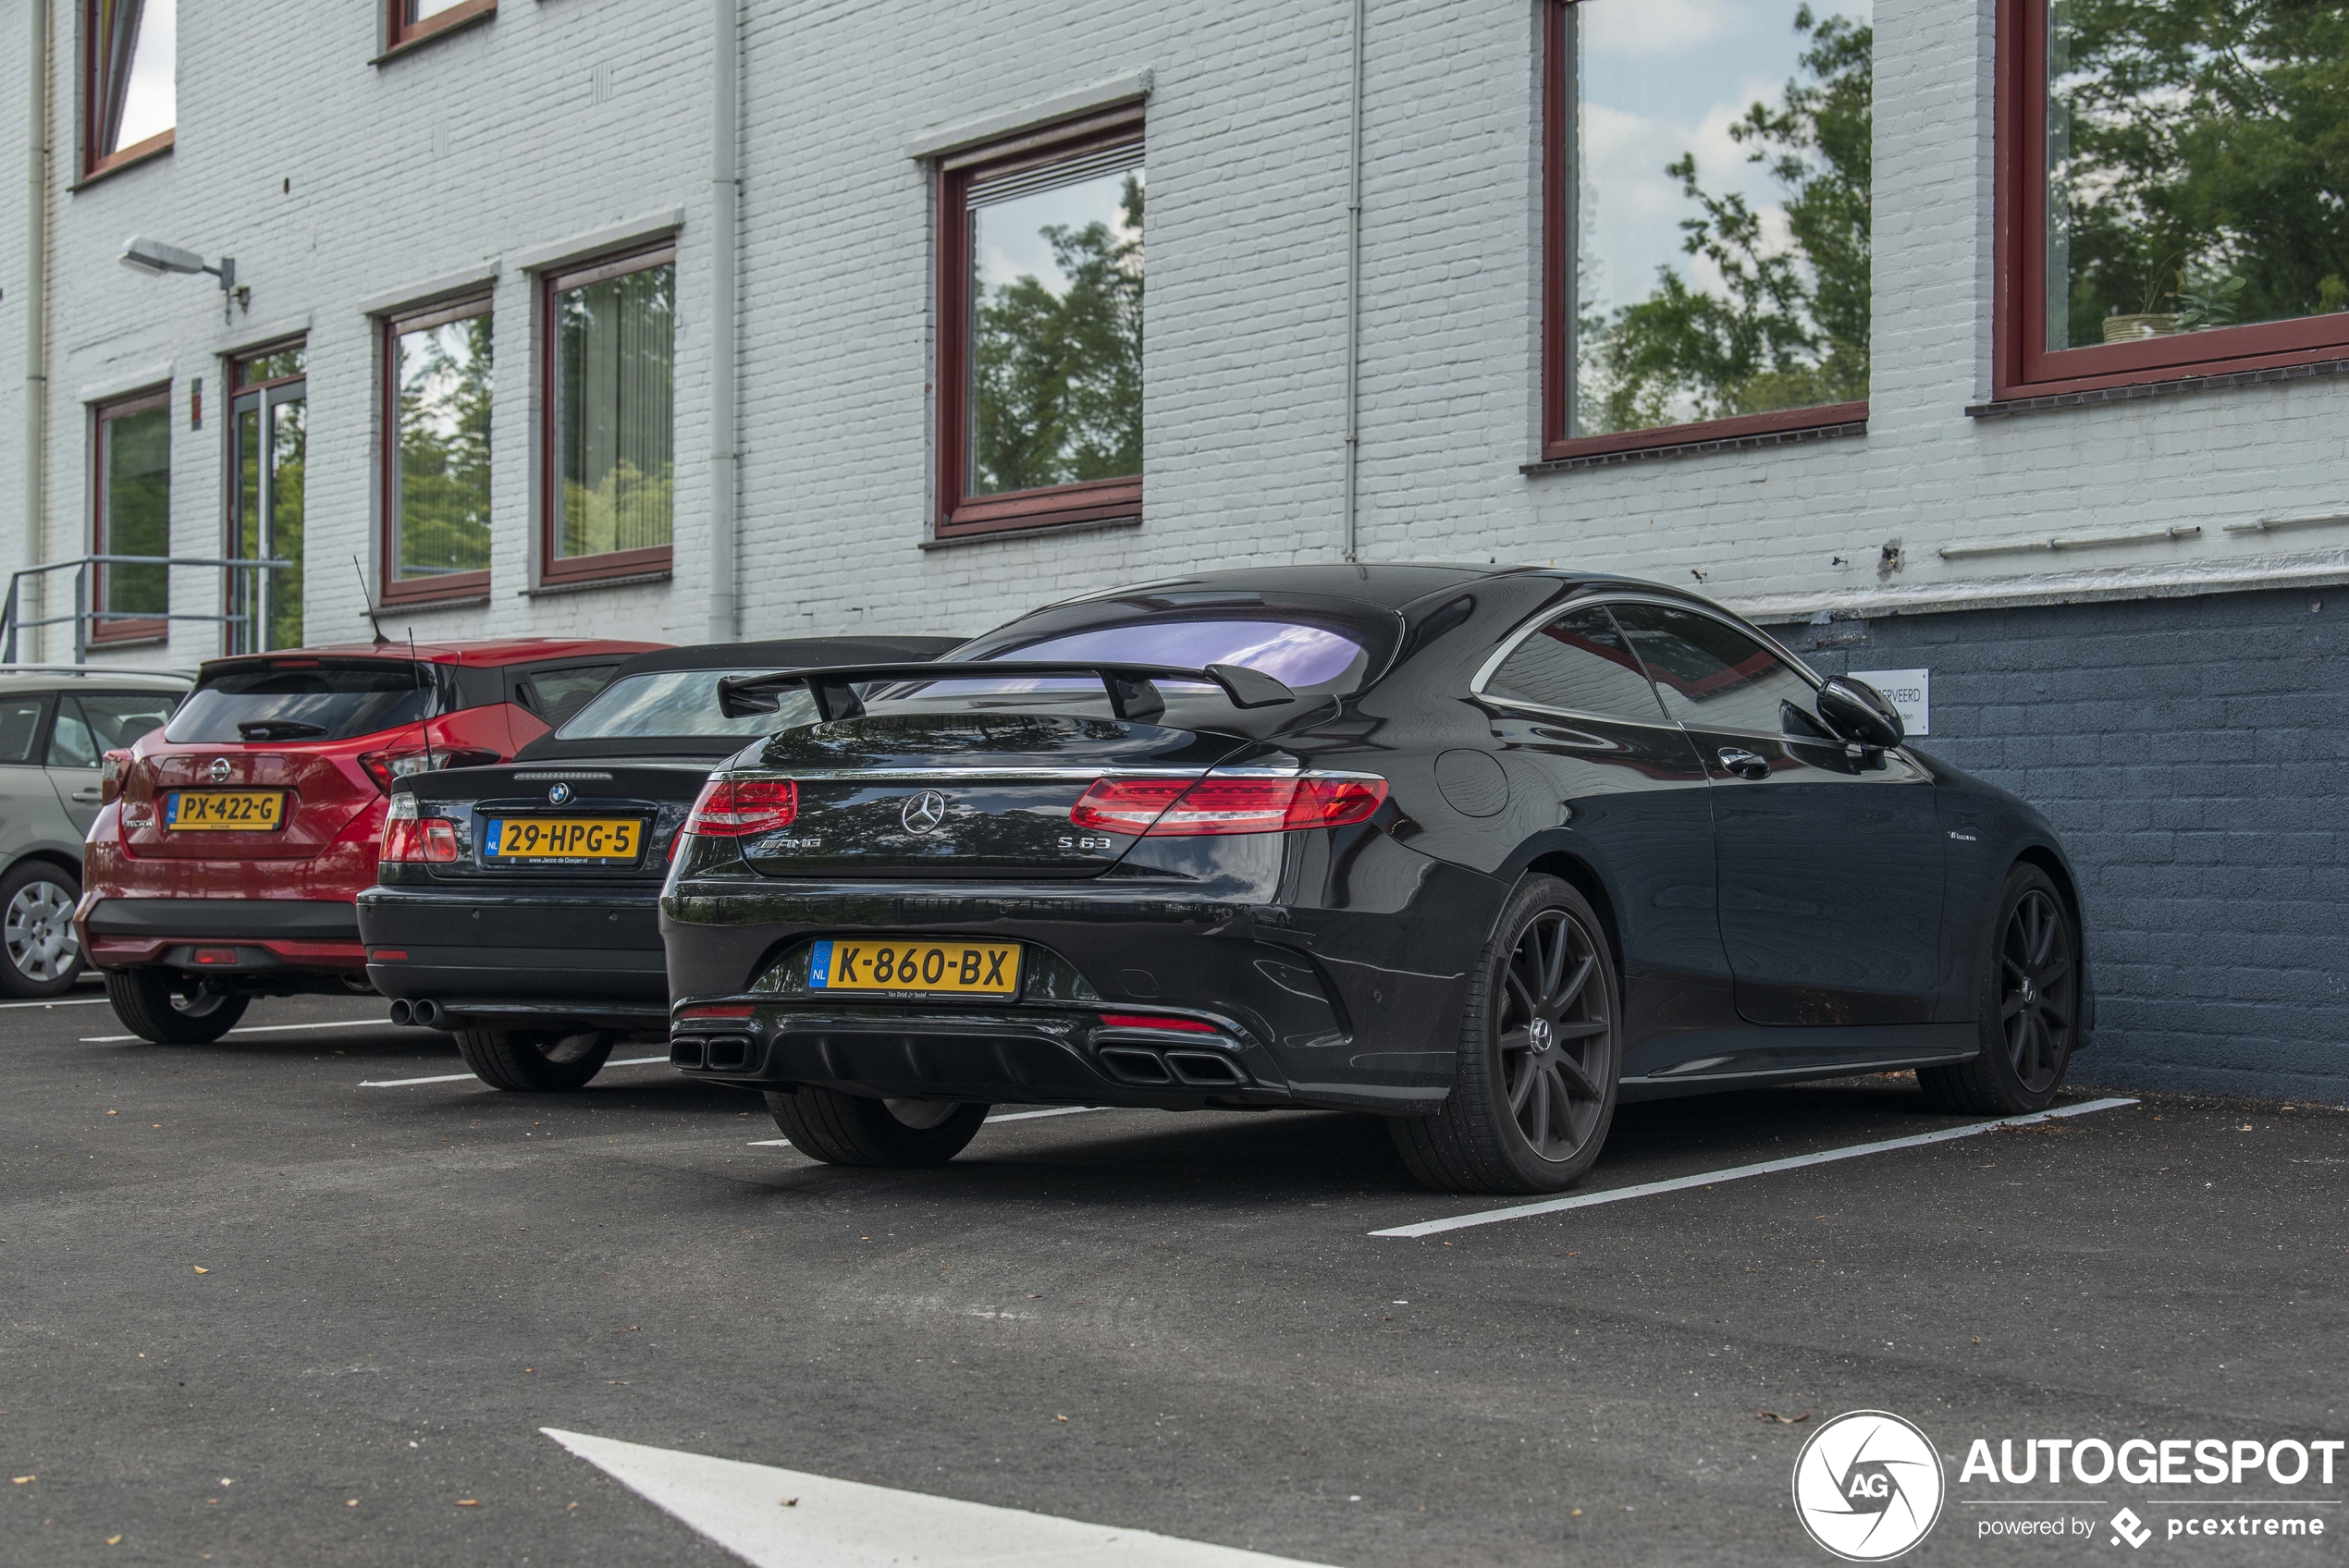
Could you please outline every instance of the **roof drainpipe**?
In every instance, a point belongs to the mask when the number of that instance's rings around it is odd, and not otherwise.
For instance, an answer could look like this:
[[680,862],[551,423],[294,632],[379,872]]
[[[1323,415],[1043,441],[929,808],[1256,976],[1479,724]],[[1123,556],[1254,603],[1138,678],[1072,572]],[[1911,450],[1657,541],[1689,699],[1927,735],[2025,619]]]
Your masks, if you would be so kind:
[[714,0],[711,266],[711,469],[709,641],[728,643],[739,638],[739,439],[737,401],[739,311],[737,277],[739,193],[739,78],[741,59],[739,0]]
[[1359,374],[1362,204],[1364,30],[1367,0],[1353,0],[1350,47],[1348,187],[1346,276],[1346,317],[1343,508],[1344,560],[1358,560],[1358,474],[1359,442]]
[[[29,567],[41,564],[43,555],[47,379],[48,249],[47,216],[49,177],[50,5],[41,0],[25,7],[31,18],[29,69],[30,136],[27,225],[27,289],[24,484],[22,563]],[[25,582],[27,603],[18,604],[18,617],[40,616],[41,578]],[[45,628],[36,631],[30,657],[37,659],[45,652]]]

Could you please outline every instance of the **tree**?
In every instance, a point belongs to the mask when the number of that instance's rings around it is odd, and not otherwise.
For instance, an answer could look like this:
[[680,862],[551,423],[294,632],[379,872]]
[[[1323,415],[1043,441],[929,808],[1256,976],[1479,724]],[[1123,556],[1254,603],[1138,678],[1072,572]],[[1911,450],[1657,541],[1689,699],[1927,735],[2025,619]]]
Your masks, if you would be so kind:
[[1660,267],[1654,290],[1645,300],[1580,320],[1576,433],[1596,434],[1863,398],[1868,394],[1871,303],[1872,26],[1841,17],[1815,18],[1807,4],[1797,10],[1793,27],[1808,41],[1799,59],[1806,77],[1789,80],[1777,107],[1754,102],[1729,132],[1785,190],[1789,248],[1772,247],[1761,214],[1739,193],[1715,194],[1702,185],[1692,152],[1665,167],[1699,211],[1680,223],[1685,253],[1709,261],[1723,279],[1723,295],[1692,288],[1669,266]]

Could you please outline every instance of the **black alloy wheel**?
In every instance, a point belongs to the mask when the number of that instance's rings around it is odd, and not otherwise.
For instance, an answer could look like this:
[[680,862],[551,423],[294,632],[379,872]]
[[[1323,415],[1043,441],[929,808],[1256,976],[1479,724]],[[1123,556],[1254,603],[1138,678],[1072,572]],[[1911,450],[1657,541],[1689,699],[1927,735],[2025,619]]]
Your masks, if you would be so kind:
[[2024,864],[2011,872],[2000,899],[1990,952],[1980,983],[1982,1055],[1972,1062],[1919,1070],[1919,1081],[1934,1109],[1962,1112],[2016,1114],[2042,1109],[2052,1102],[2078,1042],[2082,1001],[2077,925],[2059,890],[2042,870]]
[[1467,1192],[1556,1192],[1570,1185],[1590,1167],[1604,1143],[1616,1108],[1619,1076],[1619,1029],[1613,956],[1597,914],[1574,888],[1554,877],[1533,876],[1519,890],[1497,930],[1464,1021],[1456,1085],[1443,1110],[1431,1117],[1398,1119],[1389,1124],[1398,1149],[1416,1179],[1438,1190]]
[[805,1084],[790,1092],[769,1092],[765,1097],[776,1122],[793,1148],[818,1160],[835,1165],[870,1167],[906,1167],[941,1164],[954,1158],[974,1138],[992,1107],[982,1103],[903,1098],[879,1099]]
[[493,1087],[514,1092],[564,1092],[581,1089],[601,1071],[616,1042],[609,1032],[592,1030],[568,1032],[471,1026],[452,1030],[461,1058],[477,1077]]
[[217,1041],[246,1013],[250,998],[219,991],[188,975],[154,967],[105,972],[107,997],[117,1018],[140,1038],[160,1045],[200,1045]]

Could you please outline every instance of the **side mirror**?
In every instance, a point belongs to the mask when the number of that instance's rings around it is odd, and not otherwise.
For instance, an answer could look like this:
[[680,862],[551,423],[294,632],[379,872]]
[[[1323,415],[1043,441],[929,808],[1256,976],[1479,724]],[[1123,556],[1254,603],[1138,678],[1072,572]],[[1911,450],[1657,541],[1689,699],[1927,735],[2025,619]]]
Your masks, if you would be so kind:
[[1884,750],[1900,745],[1906,731],[1897,708],[1867,683],[1845,676],[1828,679],[1818,693],[1816,704],[1818,717],[1833,733],[1849,742]]

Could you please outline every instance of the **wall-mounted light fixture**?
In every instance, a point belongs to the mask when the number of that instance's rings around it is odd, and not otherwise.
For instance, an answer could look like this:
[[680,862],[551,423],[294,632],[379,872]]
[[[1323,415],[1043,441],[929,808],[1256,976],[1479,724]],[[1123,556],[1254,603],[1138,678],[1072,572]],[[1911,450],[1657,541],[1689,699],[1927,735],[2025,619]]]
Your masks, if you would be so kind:
[[217,277],[224,298],[224,318],[233,320],[233,307],[248,300],[250,290],[238,288],[234,258],[224,256],[215,263],[207,263],[200,253],[145,237],[135,236],[126,240],[118,260],[122,266],[153,277],[175,274],[209,274]]

